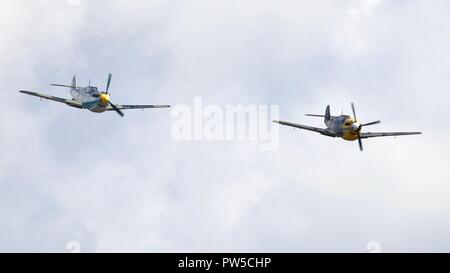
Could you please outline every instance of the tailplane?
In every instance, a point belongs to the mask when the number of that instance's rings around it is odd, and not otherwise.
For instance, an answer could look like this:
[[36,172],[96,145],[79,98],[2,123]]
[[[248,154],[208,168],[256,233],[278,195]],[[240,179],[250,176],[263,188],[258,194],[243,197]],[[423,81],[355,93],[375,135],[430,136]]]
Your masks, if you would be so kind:
[[74,75],[72,79],[72,82],[70,86],[69,85],[57,84],[51,84],[52,86],[63,87],[74,89],[76,89],[76,76]]
[[325,113],[325,115],[308,114],[306,114],[306,116],[319,117],[323,117],[325,122],[329,121],[331,117],[330,111],[330,107],[329,104],[326,108]]

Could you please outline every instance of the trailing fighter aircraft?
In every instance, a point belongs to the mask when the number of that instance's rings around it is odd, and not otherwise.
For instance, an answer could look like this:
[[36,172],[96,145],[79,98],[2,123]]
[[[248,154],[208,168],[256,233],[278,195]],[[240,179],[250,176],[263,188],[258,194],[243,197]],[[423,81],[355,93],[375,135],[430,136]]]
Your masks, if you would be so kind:
[[121,110],[132,109],[161,108],[171,107],[168,105],[120,105],[111,103],[108,91],[111,82],[112,74],[110,73],[107,80],[106,91],[99,91],[97,87],[91,86],[89,81],[89,87],[77,87],[76,82],[76,76],[73,76],[71,85],[55,84],[50,84],[53,86],[70,88],[70,93],[73,99],[66,99],[24,90],[20,90],[19,92],[38,97],[63,103],[69,106],[81,109],[87,109],[92,112],[101,113],[107,111],[116,111],[120,116],[124,116]]
[[335,137],[339,137],[345,140],[350,141],[358,140],[360,150],[363,151],[362,139],[374,137],[394,136],[422,134],[419,132],[377,132],[373,133],[369,132],[361,132],[363,127],[380,123],[380,120],[363,124],[358,121],[356,117],[354,104],[351,102],[351,106],[353,114],[353,119],[349,115],[331,116],[330,113],[330,105],[326,107],[325,115],[306,114],[306,116],[323,117],[327,128],[319,128],[282,121],[273,121],[273,122],[292,127],[317,132],[326,136]]

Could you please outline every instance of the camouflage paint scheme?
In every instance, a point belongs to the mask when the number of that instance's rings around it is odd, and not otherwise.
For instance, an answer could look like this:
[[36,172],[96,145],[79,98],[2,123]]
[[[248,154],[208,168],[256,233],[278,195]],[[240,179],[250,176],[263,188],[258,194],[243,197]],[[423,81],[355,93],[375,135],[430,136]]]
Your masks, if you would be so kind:
[[[97,87],[92,86],[84,87],[76,87],[76,76],[73,76],[71,85],[51,84],[54,86],[70,88],[70,93],[73,99],[66,99],[49,95],[29,91],[23,90],[18,91],[28,95],[36,96],[42,98],[59,102],[64,103],[69,106],[82,109],[86,109],[92,112],[99,113],[107,111],[117,111],[112,105],[110,101],[110,97],[107,91],[100,92]],[[171,107],[168,105],[124,105],[116,104],[114,105],[118,110],[133,109],[160,108]],[[111,78],[111,73],[108,79],[108,89]]]
[[[339,137],[345,140],[350,141],[358,140],[358,134],[361,139],[375,137],[393,136],[412,135],[421,134],[421,132],[374,132],[376,133],[368,132],[361,132],[362,127],[367,125],[371,125],[376,124],[381,122],[377,121],[366,124],[362,124],[356,121],[356,118],[353,118],[348,115],[331,116],[330,111],[330,107],[328,104],[324,115],[307,114],[307,116],[323,117],[326,128],[320,128],[308,126],[303,125],[284,121],[273,121],[273,122],[292,127],[312,131],[317,132],[323,135],[333,137]],[[362,151],[362,145],[360,142],[360,148]],[[352,103],[352,109],[354,107]]]

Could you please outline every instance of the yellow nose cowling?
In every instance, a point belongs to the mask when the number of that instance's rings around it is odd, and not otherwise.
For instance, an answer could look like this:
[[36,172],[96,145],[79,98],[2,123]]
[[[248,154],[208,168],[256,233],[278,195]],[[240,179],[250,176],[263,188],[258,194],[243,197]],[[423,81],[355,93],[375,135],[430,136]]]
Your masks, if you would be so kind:
[[347,118],[342,126],[343,132],[342,138],[345,140],[351,141],[359,139],[358,138],[358,132],[352,130],[352,127],[355,122],[355,120],[351,118]]
[[101,94],[100,96],[100,100],[102,103],[102,104],[106,105],[110,102],[110,98],[109,95],[104,93],[105,94]]

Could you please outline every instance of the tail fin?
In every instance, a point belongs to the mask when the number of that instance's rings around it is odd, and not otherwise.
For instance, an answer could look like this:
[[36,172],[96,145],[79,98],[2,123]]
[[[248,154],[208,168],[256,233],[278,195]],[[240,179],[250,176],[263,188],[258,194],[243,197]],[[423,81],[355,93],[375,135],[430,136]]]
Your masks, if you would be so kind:
[[76,89],[76,76],[74,75],[72,79],[72,82],[70,86],[69,85],[57,84],[50,84],[53,86],[61,87],[65,87],[73,89]]
[[76,75],[74,75],[72,79],[71,87],[74,89],[76,89]]
[[328,104],[325,111],[325,116],[324,120],[326,123],[329,119],[330,120],[331,115],[330,114],[330,107]]

